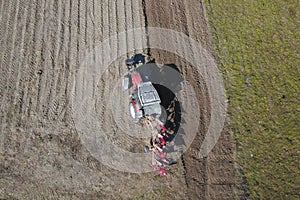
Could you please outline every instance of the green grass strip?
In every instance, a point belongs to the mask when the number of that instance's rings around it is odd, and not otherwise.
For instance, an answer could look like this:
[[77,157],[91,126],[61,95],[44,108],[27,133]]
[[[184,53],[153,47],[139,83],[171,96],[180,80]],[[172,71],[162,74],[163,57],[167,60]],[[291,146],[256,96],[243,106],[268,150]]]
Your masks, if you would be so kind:
[[300,193],[300,0],[294,0],[214,0],[206,0],[215,47],[218,57],[219,67],[223,74],[225,80],[227,97],[229,103],[228,112],[230,119],[230,129],[236,140],[238,156],[237,162],[241,165],[253,199],[300,199]]

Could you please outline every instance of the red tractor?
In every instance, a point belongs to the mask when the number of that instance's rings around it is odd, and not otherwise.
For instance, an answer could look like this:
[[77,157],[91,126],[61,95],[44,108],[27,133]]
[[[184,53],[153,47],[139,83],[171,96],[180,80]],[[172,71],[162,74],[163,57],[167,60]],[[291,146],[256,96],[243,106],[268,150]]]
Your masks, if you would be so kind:
[[[125,62],[128,69],[128,74],[124,77],[123,82],[123,88],[124,90],[128,89],[130,85],[133,85],[133,91],[130,98],[129,108],[129,112],[133,122],[137,123],[143,118],[147,116],[151,116],[158,119],[161,114],[161,107],[160,105],[161,101],[157,91],[153,85],[150,81],[143,81],[141,74],[137,71],[138,65],[145,65],[144,56],[140,54],[136,54],[131,58],[126,60]],[[143,78],[147,80],[147,75]]]
[[128,59],[125,62],[128,70],[128,74],[124,78],[122,84],[123,90],[127,90],[131,86],[133,86],[133,91],[130,97],[129,107],[129,111],[131,119],[135,123],[143,122],[149,129],[151,133],[151,138],[149,146],[145,146],[145,151],[148,153],[152,152],[152,167],[164,176],[168,176],[168,175],[163,166],[172,164],[168,161],[164,152],[167,143],[163,137],[167,137],[167,130],[163,123],[159,119],[162,112],[161,105],[160,106],[161,101],[159,95],[157,91],[151,82],[148,77],[149,74],[144,74],[144,77],[142,79],[141,73],[137,70],[145,64],[144,56],[141,54],[137,54]]

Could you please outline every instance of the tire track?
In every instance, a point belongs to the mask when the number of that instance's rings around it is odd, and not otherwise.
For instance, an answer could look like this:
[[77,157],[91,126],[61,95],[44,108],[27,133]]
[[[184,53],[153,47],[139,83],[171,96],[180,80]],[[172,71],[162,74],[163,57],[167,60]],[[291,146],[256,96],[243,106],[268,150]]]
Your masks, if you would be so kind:
[[146,49],[144,52],[146,55],[150,57],[151,53],[150,55],[150,45],[149,41],[150,43],[149,37],[148,22],[147,13],[146,15],[147,11],[146,4],[145,0],[142,0],[142,9],[141,13],[143,13],[143,16],[142,16],[144,20],[145,33]]
[[24,48],[25,30],[26,26],[25,25],[28,15],[26,13],[28,6],[29,5],[25,5],[20,8],[21,10],[18,19],[22,19],[15,23],[18,24],[18,33],[16,37],[17,38],[16,42],[16,46],[18,46],[19,52],[16,60],[17,64],[16,63],[17,73],[16,79],[15,81],[16,85],[14,103],[12,104],[16,105],[16,110],[17,114],[16,119],[16,123],[22,124],[22,117],[23,110],[26,105],[24,105],[25,103],[26,96],[24,89],[24,76],[25,72],[23,68],[23,63],[21,62],[24,58],[25,57],[24,52]]
[[[2,1],[1,4],[1,10],[0,15],[1,15],[0,28],[0,35],[3,36],[0,40],[0,46],[2,51],[0,55],[1,60],[0,61],[0,103],[1,101],[0,108],[0,131],[1,129],[0,136],[0,155],[4,152],[6,144],[7,136],[4,131],[7,127],[7,123],[6,116],[7,109],[4,103],[6,99],[6,93],[8,92],[8,88],[6,87],[7,77],[7,66],[5,62],[4,63],[4,58],[7,51],[6,52],[7,46],[6,48],[7,43],[6,38],[7,38],[8,30],[7,28],[9,24],[8,21],[8,17],[10,16],[11,10],[10,6],[8,6],[12,4],[7,5],[4,3],[11,3],[8,1]],[[5,14],[2,14],[3,12],[2,11],[4,7],[8,10]]]
[[[12,16],[13,10],[12,6],[12,2],[8,1],[5,1],[9,3],[6,7],[8,11],[6,16],[7,16],[3,21],[7,22],[6,23],[5,26],[0,26],[3,27],[4,27],[5,33],[3,43],[3,49],[1,59],[1,69],[4,71],[1,71],[1,74],[3,78],[1,78],[1,84],[3,84],[4,85],[0,87],[5,89],[1,92],[3,95],[2,97],[1,95],[1,106],[3,113],[7,114],[7,108],[6,104],[3,103],[8,100],[8,95],[5,94],[9,93],[9,84],[10,86],[9,79],[9,73],[10,69],[8,69],[8,54],[10,53],[9,46],[8,34],[10,34],[9,28],[10,24],[9,16]],[[5,120],[2,124],[6,124]],[[6,114],[3,118],[4,119],[6,118]]]
[[[0,57],[1,58],[0,63],[1,68],[0,69],[0,103],[1,101],[0,108],[1,114],[5,115],[4,114],[4,104],[3,104],[5,97],[6,86],[7,76],[7,68],[4,62],[3,63],[6,50],[6,41],[5,39],[7,36],[8,29],[6,27],[8,26],[8,22],[7,17],[9,16],[9,12],[7,12],[6,16],[5,14],[1,15],[1,19],[3,19],[0,23],[0,35],[3,36],[0,40],[0,46],[1,50]],[[6,6],[5,5],[6,2],[8,3],[8,1],[1,1],[1,6],[5,6],[7,8],[9,8],[10,7]],[[4,117],[5,116],[1,117],[2,124],[4,124]]]
[[56,72],[56,66],[58,66],[58,60],[57,62],[58,57],[60,41],[60,37],[59,36],[61,31],[61,27],[58,22],[61,18],[61,9],[60,11],[61,5],[60,7],[61,0],[57,1],[54,1],[52,10],[53,16],[57,16],[57,18],[52,17],[51,19],[50,17],[50,25],[51,29],[50,34],[50,49],[51,69],[47,70],[49,77],[47,78],[48,82],[48,83],[44,89],[47,91],[46,98],[46,102],[42,103],[44,104],[43,118],[45,119],[49,119],[49,115],[51,115],[51,109],[52,108],[47,105],[55,98],[55,93],[56,83],[55,78],[56,80],[56,75],[55,70]]
[[[187,177],[186,181],[189,185],[188,190],[189,198],[193,199],[197,198],[198,199],[207,199],[207,181],[208,177],[207,166],[207,158],[200,159],[198,156],[200,148],[200,144],[202,143],[206,133],[207,129],[209,111],[207,111],[210,104],[208,99],[206,86],[203,79],[197,70],[196,70],[191,66],[187,63],[183,63],[181,70],[188,81],[192,84],[193,88],[197,88],[196,93],[199,105],[204,105],[200,107],[200,119],[201,124],[196,137],[186,153],[183,156],[184,161],[185,159],[186,167],[185,165]],[[202,98],[206,96],[207,98]]]
[[[77,20],[78,18],[77,23],[77,38],[78,36],[77,41],[79,42],[80,40],[79,38],[81,34],[81,25],[82,21],[80,15],[81,11],[80,0],[77,0]],[[79,44],[78,42],[77,45],[77,49],[79,52]]]
[[47,71],[48,59],[47,60],[48,49],[47,44],[48,40],[49,20],[49,11],[48,13],[49,6],[46,2],[45,0],[41,7],[41,18],[40,30],[36,30],[38,31],[38,37],[40,37],[40,41],[39,45],[41,46],[41,51],[40,51],[38,56],[40,60],[39,59],[38,65],[39,63],[39,70],[37,84],[36,82],[37,93],[35,97],[34,105],[36,112],[36,113],[40,114],[41,113],[43,108],[42,103],[43,99],[44,101],[44,97],[43,95],[45,91],[43,90],[45,82],[44,80],[47,75]]
[[[24,57],[21,69],[26,66],[24,70],[23,69],[22,83],[20,86],[24,94],[23,101],[24,101],[20,117],[25,114],[28,118],[27,121],[34,121],[38,118],[32,119],[34,115],[35,117],[38,110],[36,110],[38,102],[35,100],[38,94],[38,89],[36,83],[38,79],[38,73],[37,73],[40,69],[41,56],[41,52],[43,48],[42,43],[41,36],[40,31],[41,33],[42,25],[44,20],[43,15],[39,12],[44,5],[44,3],[39,3],[35,2],[34,4],[32,3],[31,5],[36,5],[30,8],[32,14],[34,13],[34,16],[29,14],[29,18],[26,24],[29,23],[33,25],[28,27],[27,26],[27,30],[25,30],[28,34],[25,33],[24,37],[21,41],[21,45],[26,48],[23,55]],[[27,41],[32,41],[32,45],[27,49]]]
[[[16,62],[18,55],[15,54],[18,49],[16,45],[17,25],[18,25],[17,21],[20,10],[20,6],[18,1],[17,3],[14,12],[11,16],[11,20],[9,20],[9,24],[11,24],[12,29],[9,29],[10,34],[9,34],[8,38],[7,38],[11,47],[8,51],[10,55],[9,56],[9,60],[7,64],[9,67],[8,75],[8,79],[7,83],[10,90],[15,91],[16,89],[15,79],[17,71],[16,68]],[[14,93],[7,93],[6,96],[8,97],[8,101],[10,101],[13,107],[15,106],[14,101]],[[16,126],[16,116],[15,114],[11,116],[13,120],[12,121],[11,126]]]
[[[103,40],[107,39],[109,37],[110,31],[110,26],[106,26],[111,24],[109,14],[110,10],[109,7],[109,3],[108,1],[104,1],[101,5],[102,20],[102,32]],[[101,80],[97,80],[97,85],[99,92],[99,94],[103,94],[105,90],[105,82],[103,78],[99,79]],[[105,111],[105,107],[102,103],[101,109],[99,108],[100,109],[99,114],[102,116],[106,116],[104,115]],[[105,49],[102,49],[102,55],[106,55],[104,53]],[[102,123],[104,122],[104,118],[101,118],[100,121]],[[105,58],[102,58],[102,64],[104,59]],[[110,56],[109,54],[106,56]],[[99,100],[102,101],[102,99]]]
[[[83,6],[85,10],[84,13],[85,13],[84,16],[85,16],[84,21],[84,29],[83,27],[84,31],[84,44],[86,48],[88,44],[88,29],[89,31],[88,22],[88,9],[89,3],[84,1],[84,5]],[[89,48],[88,50],[90,50]]]
[[[49,103],[47,113],[48,113],[47,118],[48,120],[53,121],[57,121],[57,122],[61,121],[61,115],[65,106],[65,102],[62,91],[64,91],[64,87],[65,87],[63,80],[63,78],[65,71],[64,65],[65,61],[65,53],[64,44],[67,37],[65,37],[65,29],[67,26],[65,25],[66,11],[67,4],[66,3],[61,1],[57,1],[57,12],[58,12],[56,21],[57,30],[55,36],[55,49],[53,53],[54,54],[54,58],[53,79],[54,85],[50,88],[52,89],[53,87],[53,95],[48,103]],[[64,5],[66,6],[61,6]]]
[[[8,37],[8,32],[9,34],[8,28],[10,24],[9,23],[9,16],[11,16],[12,10],[12,3],[9,1],[3,1],[4,7],[6,8],[7,12],[2,12],[4,13],[1,18],[3,19],[1,22],[1,26],[0,31],[1,29],[1,35],[3,36],[0,41],[1,41],[1,49],[3,49],[3,51],[1,53],[1,61],[0,59],[1,69],[3,69],[4,70],[2,66],[4,66],[8,63],[5,62],[6,59],[4,59],[7,52],[6,50],[7,48],[7,42],[6,38]],[[5,3],[8,3],[8,5],[5,5]],[[5,70],[7,73],[6,69]],[[3,76],[6,77],[8,76]],[[4,35],[3,33],[4,31]],[[2,72],[1,74],[3,74]]]
[[101,4],[102,12],[102,30],[103,40],[107,39],[109,36],[110,30],[110,26],[108,26],[112,23],[110,23],[109,12],[110,14],[109,5],[109,1],[105,1]]
[[[118,23],[116,18],[116,14],[115,1],[111,0],[109,0],[108,6],[109,20],[109,25],[108,23],[109,29],[109,37],[110,37],[114,36],[117,32],[117,23]],[[116,55],[118,53],[117,46],[112,46],[112,43],[110,39],[110,45],[109,58],[113,57],[113,55]]]
[[81,63],[80,62],[84,56],[85,52],[86,54],[85,37],[85,28],[86,30],[85,23],[85,3],[87,2],[78,0],[77,4],[78,10],[78,15],[77,34],[77,60],[78,58],[76,65],[79,66],[80,66]]
[[[126,30],[125,24],[126,26],[125,19],[125,9],[123,0],[118,2],[116,0],[114,4],[115,10],[116,28],[117,31],[115,32],[122,32]],[[127,43],[126,38],[119,38],[121,36],[118,36],[118,39],[120,42],[118,43],[116,48],[118,57],[123,56],[121,55],[120,54],[121,49],[126,49]],[[117,71],[118,73],[113,76],[120,77],[120,69],[119,67]],[[121,63],[116,63],[120,66],[122,66]]]
[[[3,13],[3,9],[5,1],[3,0],[1,1],[0,12],[1,13]],[[2,15],[0,15],[0,23],[2,23]],[[1,33],[0,31],[0,35],[3,35]]]
[[35,95],[36,99],[37,113],[41,121],[40,123],[45,123],[45,118],[47,115],[47,107],[50,96],[49,94],[51,90],[50,85],[52,85],[53,80],[51,74],[52,70],[54,69],[53,64],[53,49],[51,49],[53,45],[53,38],[52,40],[54,28],[53,21],[53,17],[54,4],[50,1],[45,1],[45,3],[42,11],[44,18],[42,22],[42,27],[39,33],[38,31],[37,37],[41,37],[41,43],[42,47],[40,55],[41,60],[40,63],[41,68],[39,70],[38,85],[37,94]]
[[69,55],[67,49],[71,47],[68,47],[68,41],[70,36],[69,33],[70,25],[68,21],[69,19],[70,2],[69,0],[65,0],[63,3],[63,14],[62,25],[61,23],[62,29],[62,35],[60,52],[61,56],[60,61],[62,69],[61,68],[62,73],[61,74],[60,79],[57,84],[58,86],[61,81],[62,84],[63,82],[62,87],[58,88],[59,92],[58,95],[60,96],[61,100],[58,105],[59,105],[56,111],[56,116],[58,116],[59,121],[63,121],[63,120],[67,121],[65,118],[65,114],[67,109],[68,93],[68,85],[69,81],[68,77],[70,73],[70,69],[68,59]]
[[[127,6],[126,2],[128,2],[124,0],[123,2],[124,14],[124,29],[127,30],[128,30],[128,20],[130,20],[129,16],[128,15]],[[130,47],[129,48],[129,43],[128,38],[129,40],[127,33],[126,35],[125,44],[127,44],[126,47],[126,52],[130,52],[129,51]],[[126,57],[127,55],[127,57],[129,56],[128,53],[127,53]]]
[[71,59],[73,60],[70,52],[72,47],[71,44],[72,44],[71,39],[71,20],[72,14],[71,16],[72,10],[72,0],[68,0],[65,4],[66,6],[65,10],[64,27],[64,46],[63,44],[65,53],[63,65],[64,69],[64,73],[63,82],[65,83],[65,87],[63,91],[62,90],[63,94],[64,104],[61,105],[62,109],[57,112],[61,112],[60,117],[61,115],[61,121],[70,122],[68,123],[72,122],[72,120],[68,113],[70,95],[69,96],[70,90],[71,84],[70,84],[72,79],[70,78],[71,76],[71,70],[73,66],[72,65]]
[[25,62],[27,55],[28,49],[24,42],[27,38],[26,29],[29,27],[25,25],[30,21],[31,12],[32,14],[31,6],[27,5],[25,11],[24,9],[25,15],[21,18],[25,20],[21,24],[22,28],[20,32],[21,32],[20,41],[20,52],[18,64],[18,77],[16,81],[17,86],[16,91],[18,91],[17,95],[16,96],[16,101],[18,102],[19,106],[18,116],[19,120],[23,122],[22,114],[25,113],[26,108],[27,98],[26,83],[28,80],[26,68],[27,68],[28,62]]
[[[70,21],[71,9],[71,3],[64,1],[57,1],[53,8],[53,12],[56,18],[52,20],[52,30],[50,36],[50,41],[52,41],[52,45],[51,49],[50,54],[52,69],[45,69],[48,74],[47,77],[51,78],[51,82],[48,86],[46,85],[44,89],[49,93],[45,103],[44,101],[44,119],[46,119],[49,126],[53,126],[59,128],[60,126],[64,126],[64,124],[61,124],[65,120],[67,107],[68,97],[67,93],[68,89],[69,75],[70,72],[69,67],[70,62],[68,57],[70,57],[68,47],[70,43],[71,27]],[[57,125],[59,124],[54,125],[54,122],[62,125]]]
[[[87,8],[90,3],[90,0],[89,2],[85,1],[81,1],[79,2],[78,3],[78,7],[80,11],[78,14],[79,16],[79,22],[78,26],[79,30],[79,41],[78,50],[79,58],[78,56],[79,62],[78,64],[80,65],[81,63],[80,61],[83,59],[86,54],[90,49],[88,46],[88,21]],[[82,84],[86,85],[90,80],[86,80],[88,79],[84,78],[84,83]]]
[[[130,6],[129,10],[131,11],[132,19],[132,28],[138,28],[141,23],[141,16],[139,10],[139,9],[141,6],[139,5],[139,1],[130,0]],[[135,48],[142,46],[142,37],[140,35],[136,35],[134,32],[133,37],[134,38],[128,38],[128,39],[133,42],[127,42],[130,44],[132,43],[133,45],[133,53],[140,53],[141,50]],[[143,25],[142,27],[144,27]]]
[[[0,23],[1,27],[3,27],[5,23],[4,24],[5,20],[3,20],[3,17],[6,15],[2,14],[4,15],[1,14],[0,17]],[[4,13],[3,9],[4,9],[5,3],[6,1],[2,0],[4,1],[1,1],[0,13],[3,13]],[[1,37],[0,40],[0,44],[1,50],[3,46],[4,47],[3,43],[4,41],[3,39],[5,38]],[[5,32],[6,31],[2,28],[0,28],[0,35],[3,36],[4,36]]]
[[94,41],[95,39],[94,45],[99,44],[99,42],[103,40],[103,17],[102,19],[103,11],[103,3],[101,1],[95,0],[94,1],[93,12],[94,36]]
[[[95,17],[92,11],[94,10],[94,1],[90,1],[87,5],[86,3],[86,14],[87,12],[86,19],[86,50],[88,53],[93,52],[96,45],[95,40],[95,22],[93,21]],[[96,81],[93,76],[92,80],[87,80],[91,82],[92,82],[93,88],[95,92],[96,85]],[[91,61],[94,62],[95,62],[95,56],[93,56]]]
[[208,189],[208,194],[209,198],[218,198],[231,199],[238,198],[238,193],[236,183],[237,183],[236,172],[234,157],[234,153],[232,149],[230,135],[229,130],[223,132],[219,140],[221,140],[216,145],[212,152],[208,156],[208,160],[209,166],[214,166],[207,169],[209,175],[208,184],[209,182]]

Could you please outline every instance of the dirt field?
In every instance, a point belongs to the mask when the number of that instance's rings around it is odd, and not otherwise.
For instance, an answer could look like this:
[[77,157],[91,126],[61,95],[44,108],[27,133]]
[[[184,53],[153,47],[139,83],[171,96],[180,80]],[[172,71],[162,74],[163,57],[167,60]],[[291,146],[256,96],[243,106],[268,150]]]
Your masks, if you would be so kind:
[[[0,198],[33,199],[51,198],[58,199],[124,199],[128,198],[147,199],[234,199],[243,197],[236,171],[234,149],[229,132],[224,128],[218,143],[210,154],[203,159],[199,158],[198,153],[206,132],[210,118],[210,104],[203,78],[193,70],[189,63],[166,51],[147,48],[155,38],[142,37],[134,39],[145,47],[136,51],[149,55],[159,63],[176,65],[185,78],[194,86],[201,112],[200,116],[201,122],[195,139],[188,150],[175,165],[168,168],[171,174],[167,179],[154,173],[133,174],[114,170],[102,164],[94,158],[82,143],[73,121],[71,99],[74,77],[83,58],[98,44],[115,33],[138,27],[157,27],[168,28],[182,32],[200,43],[214,56],[205,8],[202,1],[193,0],[177,1],[99,1],[43,0],[17,1],[1,1],[0,16],[0,47],[1,51],[0,80],[1,121],[0,126]],[[99,100],[109,95],[110,89],[126,69],[112,68],[107,77],[99,81],[97,92]],[[114,123],[107,120],[111,118],[112,112],[107,110],[105,101],[98,101],[97,107],[99,120],[105,125],[112,124],[107,130],[114,131]],[[117,135],[117,131],[109,137],[118,145],[130,143],[130,137]],[[114,64],[118,66],[123,65],[124,59],[117,59]],[[139,151],[128,144],[124,146],[132,151]],[[126,41],[120,45],[127,45]]]

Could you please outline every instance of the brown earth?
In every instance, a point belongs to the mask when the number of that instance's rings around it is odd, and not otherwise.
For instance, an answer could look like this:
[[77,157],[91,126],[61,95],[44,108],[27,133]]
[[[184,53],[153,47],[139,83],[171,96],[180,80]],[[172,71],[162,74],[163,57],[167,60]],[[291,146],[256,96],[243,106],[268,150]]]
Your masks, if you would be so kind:
[[[151,56],[159,63],[176,65],[185,78],[190,82],[196,92],[201,111],[201,123],[195,139],[188,150],[175,165],[168,168],[171,176],[167,178],[153,173],[132,174],[114,170],[102,164],[94,158],[81,142],[72,117],[71,97],[74,77],[83,58],[98,44],[115,33],[138,27],[164,27],[183,32],[200,43],[213,55],[211,40],[205,6],[202,1],[193,0],[175,1],[165,0],[149,1],[96,1],[49,0],[7,1],[2,0],[0,4],[0,36],[1,61],[0,68],[0,117],[0,198],[9,199],[40,199],[44,198],[65,199],[122,199],[126,198],[149,199],[234,199],[242,197],[238,188],[234,149],[229,131],[225,128],[217,144],[207,157],[200,159],[198,153],[206,132],[210,117],[210,105],[204,80],[188,62],[171,53],[161,50],[147,48],[155,38],[148,37],[134,38],[144,46],[144,50],[135,50]],[[100,80],[97,93],[99,99],[109,95],[110,88],[121,77],[125,70],[115,67],[108,72],[110,79],[104,78]],[[105,108],[105,102],[99,101],[101,105],[95,105],[99,110],[98,116],[100,121],[111,117],[112,113]],[[117,144],[130,143],[130,137],[111,134],[109,138]],[[114,66],[122,66],[126,55],[114,62]],[[124,146],[130,150],[135,151],[130,145]],[[129,46],[124,40],[123,47]],[[114,127],[107,127],[109,132]]]

